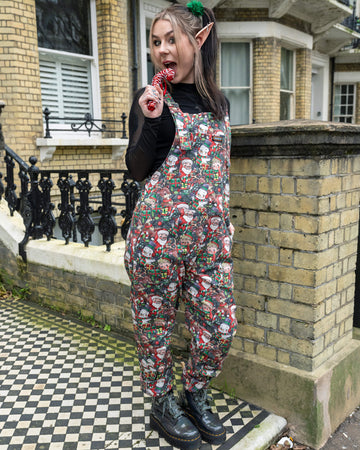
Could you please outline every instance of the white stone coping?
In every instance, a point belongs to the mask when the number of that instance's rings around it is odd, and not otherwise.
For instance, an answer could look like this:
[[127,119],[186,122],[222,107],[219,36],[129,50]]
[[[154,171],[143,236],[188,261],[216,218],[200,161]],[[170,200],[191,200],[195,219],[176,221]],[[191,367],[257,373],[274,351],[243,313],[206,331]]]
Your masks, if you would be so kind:
[[[131,285],[125,269],[124,262],[125,241],[113,244],[110,252],[106,252],[106,245],[85,247],[83,243],[69,243],[67,246],[63,240],[53,239],[49,241],[45,238],[38,240],[29,240],[25,248],[28,262],[79,273],[101,279],[107,280],[126,285]],[[16,257],[20,257],[19,252],[18,245],[23,239],[25,230],[21,216],[16,211],[11,218],[7,203],[3,198],[0,202],[0,239],[3,243]]]
[[51,160],[58,146],[59,147],[64,147],[68,146],[79,147],[77,146],[100,147],[108,146],[112,147],[112,159],[115,160],[120,159],[123,155],[128,145],[128,139],[92,137],[87,137],[83,136],[79,137],[71,137],[68,136],[64,137],[40,138],[36,138],[36,144],[40,151],[40,162]]
[[258,428],[254,428],[248,433],[236,444],[232,447],[232,450],[263,450],[268,449],[270,445],[274,443],[274,441],[285,429],[287,425],[287,421],[283,418],[274,414],[271,414],[261,422]]
[[14,255],[18,255],[19,251],[18,246],[19,242],[23,240],[25,232],[25,227],[23,223],[22,217],[15,211],[13,216],[11,218],[9,208],[7,202],[3,199],[1,199],[0,204],[0,239],[3,243]]

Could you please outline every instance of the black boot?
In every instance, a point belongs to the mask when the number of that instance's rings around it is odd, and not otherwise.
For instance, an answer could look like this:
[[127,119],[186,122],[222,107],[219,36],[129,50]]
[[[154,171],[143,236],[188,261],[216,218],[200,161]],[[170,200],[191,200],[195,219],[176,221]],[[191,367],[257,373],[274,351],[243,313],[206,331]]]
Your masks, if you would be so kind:
[[217,415],[211,411],[208,395],[206,389],[202,389],[196,392],[190,392],[186,390],[183,390],[180,395],[179,403],[187,415],[197,427],[203,439],[207,442],[213,444],[220,444],[226,440],[226,431],[223,425]]
[[188,418],[179,406],[172,391],[171,391],[162,397],[156,397],[153,402],[150,417],[150,427],[155,430],[170,444],[175,447],[185,450],[194,450],[199,448],[201,444],[201,437],[198,430]]

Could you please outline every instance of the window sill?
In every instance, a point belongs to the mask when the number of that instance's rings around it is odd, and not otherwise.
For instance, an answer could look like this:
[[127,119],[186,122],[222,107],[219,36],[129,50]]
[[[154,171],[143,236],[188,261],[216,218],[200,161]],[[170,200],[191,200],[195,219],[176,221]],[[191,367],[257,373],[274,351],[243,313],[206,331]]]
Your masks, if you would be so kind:
[[36,138],[36,144],[40,151],[40,162],[47,161],[52,159],[57,147],[61,147],[72,146],[72,147],[85,146],[96,148],[97,147],[112,146],[112,159],[115,160],[120,159],[123,155],[128,144],[128,139],[111,138],[89,137],[78,137],[76,138],[70,137],[54,138]]

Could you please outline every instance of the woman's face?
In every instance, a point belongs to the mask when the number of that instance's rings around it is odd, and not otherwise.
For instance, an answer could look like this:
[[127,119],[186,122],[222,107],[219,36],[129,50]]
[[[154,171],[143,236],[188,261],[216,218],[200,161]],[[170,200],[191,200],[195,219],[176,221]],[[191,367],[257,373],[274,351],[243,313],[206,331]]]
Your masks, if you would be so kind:
[[153,25],[152,44],[152,49],[155,64],[162,69],[170,67],[175,70],[175,76],[172,83],[194,83],[195,79],[194,72],[194,57],[195,53],[194,48],[185,34],[180,31],[178,40],[175,44],[174,30],[171,24],[168,20],[159,20]]

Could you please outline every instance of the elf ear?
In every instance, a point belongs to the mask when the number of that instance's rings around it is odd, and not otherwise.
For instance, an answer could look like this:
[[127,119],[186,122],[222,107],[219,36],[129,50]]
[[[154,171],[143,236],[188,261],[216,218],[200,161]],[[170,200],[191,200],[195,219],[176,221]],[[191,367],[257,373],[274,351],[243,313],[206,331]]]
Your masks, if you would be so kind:
[[203,28],[196,34],[195,38],[198,43],[200,49],[208,37],[212,28],[214,24],[214,22],[211,22]]

